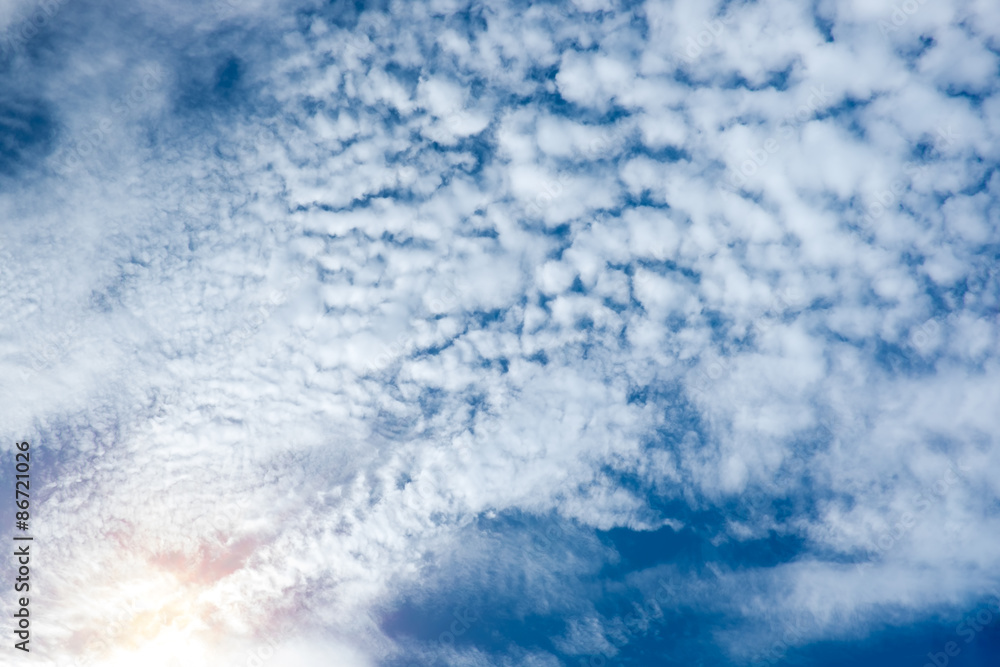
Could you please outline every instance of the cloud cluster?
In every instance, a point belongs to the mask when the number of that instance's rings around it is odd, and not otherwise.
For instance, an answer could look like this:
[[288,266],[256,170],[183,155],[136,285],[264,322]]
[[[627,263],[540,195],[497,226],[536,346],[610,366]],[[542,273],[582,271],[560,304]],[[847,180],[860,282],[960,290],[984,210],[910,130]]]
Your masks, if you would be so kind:
[[[682,609],[727,619],[709,641],[725,659],[744,661],[957,608],[970,608],[997,579],[997,448],[1000,185],[997,11],[990,2],[713,3],[673,2],[476,3],[430,0],[374,4],[359,12],[349,3],[140,4],[119,18],[97,18],[100,3],[66,4],[18,69],[0,72],[23,104],[2,104],[3,351],[4,441],[25,437],[46,453],[37,465],[39,517],[37,650],[42,664],[284,664],[390,664],[406,654],[429,663],[558,665],[574,656],[610,660]],[[595,542],[595,531],[682,532],[710,511],[720,517],[702,537],[729,556],[639,567],[602,591],[587,583],[615,555]],[[508,616],[558,615],[549,644],[477,643],[500,609]],[[400,607],[457,598],[463,635],[441,640],[456,622],[450,607],[433,629],[401,631],[390,620]],[[737,554],[773,536],[796,541],[795,554],[766,564]],[[555,523],[563,536],[536,550],[512,516]],[[635,601],[635,614],[620,617],[601,604],[609,598]],[[25,129],[37,115],[55,129],[50,140]]]

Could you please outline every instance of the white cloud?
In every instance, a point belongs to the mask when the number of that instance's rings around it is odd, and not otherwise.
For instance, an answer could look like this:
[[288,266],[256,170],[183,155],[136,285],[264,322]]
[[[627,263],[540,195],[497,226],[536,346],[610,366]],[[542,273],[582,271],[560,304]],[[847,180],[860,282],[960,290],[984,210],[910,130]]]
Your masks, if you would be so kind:
[[[37,469],[45,506],[36,539],[51,546],[38,567],[44,661],[151,650],[202,642],[204,656],[241,660],[277,619],[292,619],[304,633],[279,641],[275,661],[307,665],[334,654],[345,664],[372,665],[402,649],[379,626],[380,616],[445,553],[464,563],[488,558],[472,526],[481,513],[521,512],[573,521],[583,529],[657,529],[666,519],[649,508],[645,492],[720,506],[747,490],[785,498],[814,492],[817,513],[734,522],[717,540],[747,540],[773,529],[808,536],[816,553],[784,566],[726,575],[732,613],[766,641],[798,614],[810,621],[799,642],[867,631],[887,607],[909,618],[974,597],[997,567],[996,545],[977,528],[995,523],[998,327],[991,249],[997,242],[996,67],[987,2],[958,27],[959,3],[927,3],[884,36],[877,21],[892,21],[893,4],[820,5],[836,39],[827,43],[806,6],[775,0],[716,17],[709,5],[647,3],[644,21],[610,3],[580,2],[559,12],[491,5],[469,26],[457,19],[462,3],[396,3],[348,28],[317,12],[300,31],[285,5],[246,5],[223,17],[188,6],[141,5],[130,20],[55,35],[66,64],[32,62],[59,133],[48,163],[15,173],[3,195],[3,434],[59,453]],[[873,563],[869,579],[821,556],[856,554],[934,478],[934,468],[958,459],[975,462],[947,497]],[[566,653],[607,652],[616,640],[586,609],[559,641]],[[111,650],[89,644],[128,595],[142,597],[143,610],[125,614],[137,640],[114,634]],[[244,61],[248,103],[224,99],[212,78],[234,53]],[[157,36],[135,52],[101,36],[113,27]],[[165,76],[122,114],[112,106],[142,86],[147,63]],[[102,137],[74,170],[57,169],[96,126]],[[424,645],[410,648],[483,665],[496,657]],[[669,411],[686,405],[704,430],[700,435]],[[571,579],[539,574],[566,600]],[[659,389],[672,398],[629,399],[634,388]],[[920,34],[935,40],[920,57],[906,55]],[[554,665],[552,655],[526,654],[503,659]],[[607,471],[633,476],[642,490],[625,490]],[[755,626],[753,599],[773,625]],[[246,40],[212,42],[231,28]]]

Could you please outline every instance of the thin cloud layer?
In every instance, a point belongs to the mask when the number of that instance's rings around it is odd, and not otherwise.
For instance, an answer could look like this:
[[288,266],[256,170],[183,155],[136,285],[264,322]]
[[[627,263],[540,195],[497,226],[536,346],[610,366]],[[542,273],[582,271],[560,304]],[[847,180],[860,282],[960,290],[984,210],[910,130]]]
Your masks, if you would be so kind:
[[[703,659],[714,664],[770,663],[824,642],[850,642],[974,610],[998,588],[998,419],[998,60],[1000,11],[987,2],[712,4],[608,1],[545,4],[440,2],[140,4],[110,17],[100,2],[68,2],[0,65],[0,208],[5,443],[28,438],[36,449],[37,554],[32,651],[40,664],[534,665]],[[15,27],[28,4],[0,21]]]

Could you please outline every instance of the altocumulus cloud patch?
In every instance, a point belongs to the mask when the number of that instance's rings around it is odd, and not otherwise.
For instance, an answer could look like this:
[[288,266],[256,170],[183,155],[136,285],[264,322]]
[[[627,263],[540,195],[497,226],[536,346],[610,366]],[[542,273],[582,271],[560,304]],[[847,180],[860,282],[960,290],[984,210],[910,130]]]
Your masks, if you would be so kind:
[[[505,665],[816,664],[985,665],[1000,649],[997,432],[1000,180],[998,173],[1000,11],[990,2],[509,2],[139,2],[124,8],[85,0],[57,3],[14,2],[0,11],[0,275],[3,474],[14,490],[16,441],[32,444],[31,531],[17,529],[15,504],[3,505],[4,540],[31,533],[30,660],[44,665]],[[1,598],[6,619],[23,606],[9,593]],[[19,564],[6,557],[0,575],[13,583]]]

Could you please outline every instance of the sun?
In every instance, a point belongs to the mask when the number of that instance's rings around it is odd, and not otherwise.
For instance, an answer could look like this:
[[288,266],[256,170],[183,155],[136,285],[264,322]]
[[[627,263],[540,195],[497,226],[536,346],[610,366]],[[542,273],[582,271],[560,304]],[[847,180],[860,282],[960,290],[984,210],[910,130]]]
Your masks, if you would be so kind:
[[110,667],[133,667],[138,664],[150,667],[208,667],[210,663],[208,659],[209,648],[199,639],[181,630],[173,628],[166,628],[150,641],[146,641],[136,647],[114,649],[101,663]]
[[202,617],[210,607],[201,600],[198,592],[169,574],[162,573],[122,591],[122,599],[131,601],[120,605],[128,611],[121,614],[113,632],[106,634],[101,648],[94,657],[97,664],[110,667],[144,665],[150,667],[199,667],[217,664],[211,657],[214,648],[207,642],[213,633]]

